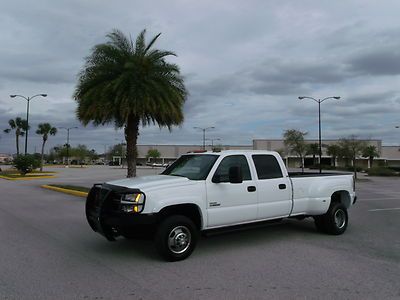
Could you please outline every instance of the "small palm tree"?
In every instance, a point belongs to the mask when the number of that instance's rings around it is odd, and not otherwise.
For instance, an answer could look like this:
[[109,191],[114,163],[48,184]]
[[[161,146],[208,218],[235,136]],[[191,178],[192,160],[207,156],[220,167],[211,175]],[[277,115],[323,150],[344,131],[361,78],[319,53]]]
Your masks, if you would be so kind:
[[25,133],[29,128],[27,121],[19,117],[18,117],[14,120],[15,119],[10,119],[8,123],[10,127],[4,130],[5,133],[9,133],[13,130],[15,130],[17,157],[19,154],[19,137],[25,135]]
[[150,159],[150,163],[152,158],[154,159],[154,163],[157,161],[155,160],[161,156],[161,153],[156,149],[149,149],[146,155],[147,160],[148,160]]
[[372,145],[368,145],[370,146],[367,146],[363,149],[362,154],[363,157],[369,158],[370,166],[372,168],[374,158],[377,157],[379,157],[379,153],[376,147],[377,146]]
[[313,143],[311,144],[307,144],[307,154],[308,154],[312,155],[313,159],[313,164],[316,164],[316,160],[315,159],[316,155],[320,154],[319,153],[319,144],[317,143]]
[[44,170],[43,169],[44,155],[44,150],[45,144],[48,139],[49,135],[56,135],[57,131],[57,128],[53,127],[48,123],[41,123],[38,125],[38,129],[36,131],[37,134],[42,135],[42,139],[43,139],[42,143],[41,154],[41,158],[40,171]]
[[335,144],[332,144],[327,146],[327,154],[332,157],[333,166],[336,167],[336,158],[340,156],[341,152],[341,150],[340,146]]
[[187,94],[178,65],[166,62],[166,56],[175,56],[174,52],[152,49],[160,34],[156,35],[147,45],[145,41],[145,29],[141,32],[134,42],[117,29],[107,35],[108,42],[96,45],[93,49],[91,55],[86,58],[86,63],[79,75],[79,80],[75,90],[74,97],[78,103],[77,114],[79,120],[85,125],[91,122],[95,125],[102,125],[113,122],[118,129],[124,127],[125,137],[127,144],[127,177],[136,177],[137,140],[140,123],[144,126],[153,124],[170,129],[174,125],[180,125],[183,121],[183,107]]

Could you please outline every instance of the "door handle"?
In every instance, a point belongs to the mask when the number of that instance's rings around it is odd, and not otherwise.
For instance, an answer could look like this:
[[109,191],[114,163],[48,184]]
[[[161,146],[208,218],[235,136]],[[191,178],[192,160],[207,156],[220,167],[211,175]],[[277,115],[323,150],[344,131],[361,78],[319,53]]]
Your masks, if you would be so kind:
[[279,189],[284,190],[282,189],[286,189],[286,184],[279,184]]
[[255,192],[256,191],[256,187],[254,186],[248,186],[247,188],[248,192]]

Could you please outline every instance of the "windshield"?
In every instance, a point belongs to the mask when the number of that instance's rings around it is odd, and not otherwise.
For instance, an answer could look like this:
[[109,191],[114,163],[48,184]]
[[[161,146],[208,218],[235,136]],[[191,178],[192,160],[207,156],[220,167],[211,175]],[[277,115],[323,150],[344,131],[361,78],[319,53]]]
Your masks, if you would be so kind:
[[205,154],[203,155],[183,155],[177,160],[161,174],[164,175],[178,176],[185,177],[191,180],[205,180],[207,176],[218,157],[218,155],[209,155]]

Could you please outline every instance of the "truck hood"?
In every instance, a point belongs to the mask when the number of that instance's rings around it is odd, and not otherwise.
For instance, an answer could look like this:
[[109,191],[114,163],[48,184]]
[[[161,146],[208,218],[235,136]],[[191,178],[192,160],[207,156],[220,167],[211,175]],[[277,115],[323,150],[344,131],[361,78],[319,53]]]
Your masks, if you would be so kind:
[[130,188],[137,188],[145,192],[151,190],[166,189],[164,188],[195,184],[196,183],[184,177],[171,176],[167,175],[153,175],[151,176],[146,176],[133,178],[129,178],[111,181],[107,182],[107,184],[125,187]]

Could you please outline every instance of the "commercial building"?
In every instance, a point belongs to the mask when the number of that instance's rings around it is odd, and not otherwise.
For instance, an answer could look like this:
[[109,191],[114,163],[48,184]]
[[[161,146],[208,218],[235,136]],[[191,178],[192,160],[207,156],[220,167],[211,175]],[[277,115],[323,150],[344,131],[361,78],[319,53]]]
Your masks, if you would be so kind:
[[[229,145],[217,146],[223,150],[265,150],[278,151],[284,159],[288,167],[299,167],[303,164],[306,168],[318,162],[318,154],[314,159],[312,155],[308,155],[302,160],[295,155],[287,151],[283,139],[254,139],[251,145]],[[150,163],[166,164],[170,163],[183,154],[190,152],[202,150],[202,145],[138,145],[138,163],[143,164]],[[379,154],[379,157],[374,158],[374,165],[383,165],[400,167],[400,146],[383,146],[381,140],[363,140],[368,145],[375,146]],[[321,164],[328,165],[345,166],[345,160],[338,158],[334,159],[326,153],[326,146],[333,144],[337,144],[339,140],[323,140],[322,143],[323,146]],[[370,167],[370,163],[368,158],[358,157],[356,161],[356,165],[365,169]],[[160,157],[156,159],[151,159],[146,158],[148,151],[152,149],[156,149],[160,152]],[[307,144],[318,143],[318,140],[306,140]],[[211,146],[206,146],[206,150],[211,150]]]

